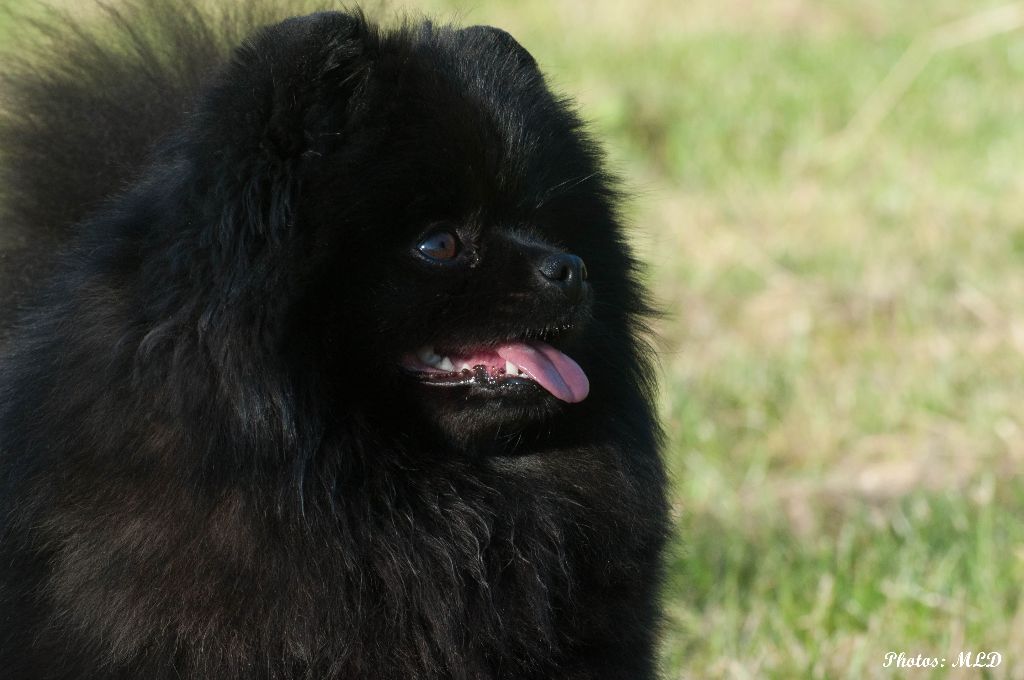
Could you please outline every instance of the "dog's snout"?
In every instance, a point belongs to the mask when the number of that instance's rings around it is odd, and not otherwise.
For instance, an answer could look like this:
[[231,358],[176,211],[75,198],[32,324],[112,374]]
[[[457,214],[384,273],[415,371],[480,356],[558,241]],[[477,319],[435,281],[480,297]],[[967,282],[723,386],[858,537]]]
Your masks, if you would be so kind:
[[561,253],[546,257],[539,266],[539,271],[547,282],[551,285],[559,288],[572,303],[578,302],[583,298],[584,284],[587,278],[587,270],[585,264],[581,258],[572,254]]

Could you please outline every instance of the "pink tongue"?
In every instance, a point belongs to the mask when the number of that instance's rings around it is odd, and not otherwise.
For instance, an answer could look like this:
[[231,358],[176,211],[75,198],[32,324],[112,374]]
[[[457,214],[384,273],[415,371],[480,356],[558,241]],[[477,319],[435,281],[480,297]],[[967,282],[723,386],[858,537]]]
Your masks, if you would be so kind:
[[589,381],[585,373],[575,361],[563,353],[543,342],[535,342],[528,344],[512,344],[500,346],[495,350],[500,357],[520,367],[526,372],[541,386],[558,399],[571,403],[576,403],[585,399],[589,392]]

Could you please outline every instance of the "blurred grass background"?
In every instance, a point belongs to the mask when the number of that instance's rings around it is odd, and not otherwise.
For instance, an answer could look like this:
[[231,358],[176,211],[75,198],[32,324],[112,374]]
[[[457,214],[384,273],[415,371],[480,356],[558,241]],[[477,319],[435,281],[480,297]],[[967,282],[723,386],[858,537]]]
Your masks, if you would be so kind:
[[[666,678],[1024,678],[1024,412],[1024,4],[969,0],[748,0],[520,1],[397,0],[375,13],[384,17],[411,10],[467,23],[489,23],[508,29],[535,55],[556,88],[574,96],[634,193],[629,215],[660,303],[670,314],[659,326],[663,367],[662,415],[668,432],[677,532],[668,564],[663,658]],[[947,658],[947,668],[932,672],[881,667],[887,651]],[[1002,653],[998,668],[950,669],[959,651]]]

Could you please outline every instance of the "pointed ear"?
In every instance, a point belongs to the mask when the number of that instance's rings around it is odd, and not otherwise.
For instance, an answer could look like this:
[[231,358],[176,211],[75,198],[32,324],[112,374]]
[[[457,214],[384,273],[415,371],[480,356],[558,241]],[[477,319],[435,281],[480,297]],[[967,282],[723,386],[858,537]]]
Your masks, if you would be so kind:
[[279,240],[291,223],[304,157],[311,149],[317,135],[326,125],[340,125],[368,62],[366,54],[371,32],[362,15],[330,12],[291,19],[260,30],[237,49],[200,102],[189,136],[198,177],[202,178],[206,218],[217,223],[208,225],[219,232],[213,236],[225,247],[236,239]]
[[475,25],[460,30],[459,32],[467,42],[465,49],[469,53],[475,53],[481,56],[488,54],[499,53],[505,55],[512,54],[521,68],[537,71],[539,68],[533,56],[509,33],[496,27],[484,25]]

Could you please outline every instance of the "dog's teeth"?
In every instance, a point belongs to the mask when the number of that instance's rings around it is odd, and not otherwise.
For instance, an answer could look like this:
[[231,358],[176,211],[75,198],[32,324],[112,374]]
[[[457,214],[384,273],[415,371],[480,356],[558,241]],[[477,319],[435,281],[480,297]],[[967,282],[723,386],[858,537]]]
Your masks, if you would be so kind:
[[436,367],[442,358],[434,352],[432,347],[427,346],[420,349],[417,353],[417,357],[426,364]]
[[461,366],[459,368],[460,371],[468,370],[472,371],[473,367],[467,362],[462,362]]
[[451,372],[455,370],[452,361],[447,357],[443,357],[436,366],[445,371]]
[[505,370],[506,375],[516,375],[519,369],[516,365],[509,361],[506,361]]

